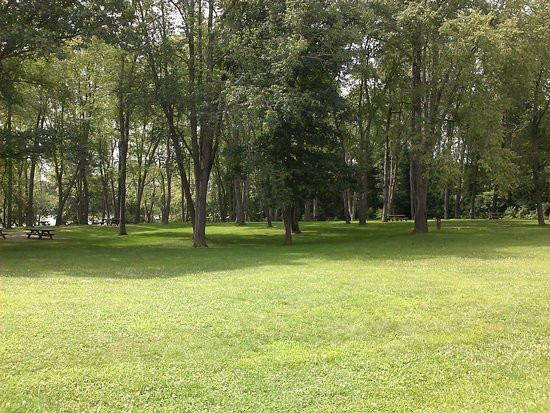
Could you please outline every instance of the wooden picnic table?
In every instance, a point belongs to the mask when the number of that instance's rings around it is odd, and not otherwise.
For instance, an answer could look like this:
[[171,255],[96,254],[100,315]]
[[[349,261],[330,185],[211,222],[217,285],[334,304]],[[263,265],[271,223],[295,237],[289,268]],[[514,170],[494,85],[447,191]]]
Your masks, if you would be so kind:
[[99,225],[104,226],[102,225],[113,226],[118,226],[120,222],[120,219],[116,218],[104,218],[99,221]]
[[6,236],[3,232],[1,228],[0,229],[0,237],[3,237],[1,238],[6,239]]
[[42,239],[42,237],[48,237],[53,240],[53,234],[54,230],[49,229],[37,228],[29,228],[29,229],[26,234],[28,239],[32,236],[36,236],[40,239]]
[[391,221],[405,221],[407,220],[407,216],[405,215],[388,215],[388,220]]

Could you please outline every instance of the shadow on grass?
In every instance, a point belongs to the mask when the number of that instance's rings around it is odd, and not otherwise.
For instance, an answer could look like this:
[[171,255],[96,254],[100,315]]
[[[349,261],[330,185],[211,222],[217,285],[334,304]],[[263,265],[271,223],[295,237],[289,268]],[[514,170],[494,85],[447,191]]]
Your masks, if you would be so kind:
[[116,228],[74,227],[58,229],[64,239],[42,242],[24,242],[0,244],[0,275],[7,277],[46,277],[50,274],[79,277],[125,278],[131,279],[166,278],[267,266],[307,266],[310,260],[327,260],[340,263],[351,259],[365,262],[365,266],[381,261],[391,261],[398,265],[400,261],[422,260],[448,257],[492,260],[525,254],[519,248],[533,248],[550,245],[550,229],[537,227],[534,223],[522,221],[479,221],[458,220],[444,222],[442,230],[420,235],[412,234],[412,222],[386,223],[372,222],[364,226],[334,222],[321,223],[315,222],[302,223],[303,233],[294,237],[294,246],[282,246],[283,235],[281,223],[275,223],[275,228],[265,228],[265,224],[257,223],[237,227],[231,224],[210,224],[207,230],[210,249],[191,249],[191,229],[189,225],[142,224],[129,226],[129,237],[116,236]]

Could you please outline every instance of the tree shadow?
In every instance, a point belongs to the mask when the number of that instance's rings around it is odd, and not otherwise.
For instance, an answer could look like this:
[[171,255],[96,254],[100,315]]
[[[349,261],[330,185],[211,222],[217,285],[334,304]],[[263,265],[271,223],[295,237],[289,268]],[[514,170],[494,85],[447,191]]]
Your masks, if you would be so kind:
[[124,278],[131,279],[168,278],[219,272],[221,276],[229,276],[229,271],[266,266],[308,266],[311,259],[341,262],[352,260],[364,262],[365,267],[379,263],[395,265],[407,261],[449,258],[472,258],[489,261],[524,255],[529,249],[550,246],[550,230],[525,221],[476,221],[458,220],[445,222],[438,232],[432,224],[428,234],[412,234],[412,222],[385,223],[371,222],[364,226],[334,222],[321,223],[309,222],[302,224],[303,233],[294,236],[294,246],[284,246],[282,223],[275,223],[275,228],[266,228],[264,223],[254,223],[243,226],[228,224],[213,224],[208,227],[208,249],[191,249],[191,228],[187,225],[142,224],[129,226],[130,236],[118,237],[115,228],[94,228],[72,227],[59,230],[64,238],[52,243],[15,243],[0,245],[0,275],[7,277],[46,277],[53,274],[74,277]]

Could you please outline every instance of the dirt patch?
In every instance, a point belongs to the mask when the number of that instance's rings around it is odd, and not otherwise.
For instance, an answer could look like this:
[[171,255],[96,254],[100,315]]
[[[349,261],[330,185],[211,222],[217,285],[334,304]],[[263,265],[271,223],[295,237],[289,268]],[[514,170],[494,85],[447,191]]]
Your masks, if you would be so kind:
[[62,240],[63,238],[58,237],[54,234],[53,240],[48,237],[44,237],[40,240],[37,236],[33,236],[27,239],[27,234],[23,232],[4,232],[6,239],[2,239],[0,236],[0,243],[5,242],[21,242],[30,241],[49,241]]

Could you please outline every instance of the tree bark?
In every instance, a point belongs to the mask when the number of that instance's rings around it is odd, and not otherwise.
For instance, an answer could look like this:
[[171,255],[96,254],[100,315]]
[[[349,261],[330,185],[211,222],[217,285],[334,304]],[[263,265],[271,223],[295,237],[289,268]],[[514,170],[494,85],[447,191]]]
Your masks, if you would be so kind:
[[34,187],[36,164],[37,159],[34,153],[31,157],[30,174],[29,178],[28,193],[28,200],[26,222],[26,226],[31,227],[34,223],[35,219],[34,214]]
[[235,222],[238,225],[245,225],[245,218],[244,205],[243,207],[244,201],[244,193],[243,188],[242,181],[240,176],[236,176],[234,180],[234,189],[235,209],[235,213],[236,217]]
[[172,157],[170,144],[170,140],[166,141],[167,155],[165,166],[166,176],[166,189],[164,195],[164,201],[162,215],[162,224],[168,224],[170,220],[170,216],[172,197]]
[[446,184],[444,190],[444,218],[445,220],[449,219],[449,211],[450,195],[449,186],[450,185]]
[[475,200],[477,192],[477,181],[479,168],[477,155],[476,157],[473,165],[474,169],[473,177],[471,185],[470,210],[470,219],[475,219],[476,214],[475,213]]
[[[13,161],[11,157],[7,157],[7,172],[8,176],[7,191],[7,216],[5,224],[7,228],[12,228],[13,222]],[[7,108],[7,119],[6,128],[8,135],[8,147],[11,140],[12,124],[12,106],[10,101],[8,101]]]
[[411,166],[411,178],[413,185],[411,186],[414,190],[414,196],[416,200],[414,214],[414,229],[415,233],[424,233],[428,232],[427,217],[427,180],[424,162],[425,146],[422,123],[422,79],[421,75],[422,59],[422,48],[418,40],[413,47],[412,82],[412,113],[411,120],[412,124],[413,142]]
[[533,190],[533,195],[536,207],[537,221],[539,226],[545,226],[545,218],[543,208],[543,199],[542,195],[543,191],[543,183],[541,177],[541,169],[542,171],[541,162],[539,136],[539,132],[536,121],[534,118],[531,127],[531,138],[533,150],[532,151],[532,168]]
[[119,146],[119,165],[120,169],[119,182],[119,222],[118,235],[122,236],[127,235],[126,224],[126,189],[127,167],[127,157],[129,137],[130,117],[130,110],[124,95],[125,56],[121,56],[121,60],[118,97],[119,131],[120,135]]
[[203,247],[207,247],[205,230],[207,219],[207,207],[206,209],[208,177],[204,173],[199,177],[197,181],[195,220],[193,242],[193,247],[198,248]]
[[413,181],[415,184],[415,190],[416,198],[414,222],[414,229],[415,233],[424,233],[428,232],[427,217],[427,180],[424,176],[423,161],[415,158],[412,163],[413,177]]
[[285,230],[285,240],[284,244],[287,245],[291,245],[292,243],[292,227],[293,213],[293,209],[291,205],[288,204],[283,207],[283,222]]
[[313,200],[313,219],[316,220],[317,220],[318,216],[318,200],[319,199],[315,198]]
[[300,234],[301,230],[299,226],[300,210],[298,204],[293,204],[291,208],[291,227],[292,233],[296,234]]
[[458,179],[456,190],[454,209],[454,218],[456,219],[461,217],[462,192],[463,184],[463,178],[464,176],[466,163],[465,162],[465,152],[466,146],[464,142],[462,144],[460,159],[460,166],[461,170]]
[[345,222],[346,224],[350,224],[351,222],[348,193],[349,189],[348,191],[347,189],[342,192],[342,196],[344,212],[344,216]]
[[311,221],[311,211],[312,203],[310,198],[309,198],[305,200],[304,207],[304,221]]
[[271,207],[267,206],[264,206],[264,213],[266,217],[267,227],[269,228],[273,227],[272,222],[272,211]]

